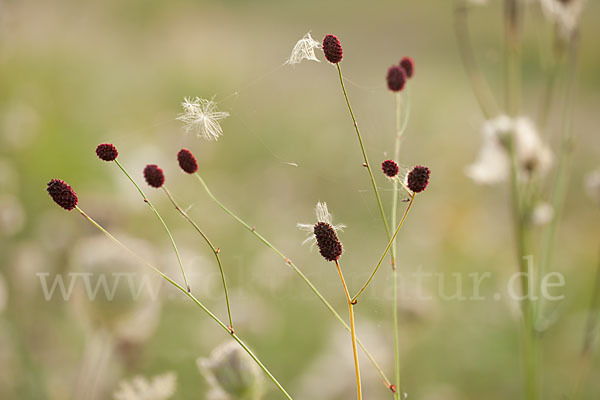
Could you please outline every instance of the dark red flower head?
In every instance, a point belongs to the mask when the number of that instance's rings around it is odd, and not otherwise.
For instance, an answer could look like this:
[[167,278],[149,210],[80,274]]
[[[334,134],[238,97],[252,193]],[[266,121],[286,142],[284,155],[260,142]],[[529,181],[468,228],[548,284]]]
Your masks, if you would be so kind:
[[407,179],[407,185],[410,190],[416,193],[422,192],[428,186],[430,175],[430,169],[424,166],[415,166],[409,173]]
[[414,61],[409,57],[403,57],[400,61],[399,65],[405,72],[407,77],[410,78],[413,76],[414,72]]
[[198,169],[198,164],[193,154],[187,149],[181,149],[177,155],[178,163],[182,170],[189,174],[195,173]]
[[389,177],[392,178],[398,175],[399,169],[397,163],[392,160],[387,160],[381,163],[383,164],[381,165],[383,173]]
[[337,37],[328,33],[323,40],[322,46],[326,59],[330,62],[334,64],[338,63],[342,60],[343,52],[341,44]]
[[313,229],[319,251],[322,256],[328,261],[334,261],[338,260],[342,253],[342,245],[334,228],[329,223],[323,222],[318,222]]
[[69,211],[75,208],[78,202],[78,198],[72,187],[65,182],[61,180],[57,179],[52,179],[47,185],[47,191],[54,201],[56,203],[64,209]]
[[116,159],[118,155],[118,152],[116,148],[113,144],[108,143],[104,143],[97,146],[96,151],[97,156],[102,160],[107,161],[112,161]]
[[147,183],[151,186],[155,188],[160,188],[164,183],[165,179],[164,174],[161,168],[154,164],[150,164],[145,167],[143,171],[144,176]]
[[401,91],[404,87],[407,79],[405,70],[397,65],[392,65],[388,70],[386,79],[389,90],[396,92]]

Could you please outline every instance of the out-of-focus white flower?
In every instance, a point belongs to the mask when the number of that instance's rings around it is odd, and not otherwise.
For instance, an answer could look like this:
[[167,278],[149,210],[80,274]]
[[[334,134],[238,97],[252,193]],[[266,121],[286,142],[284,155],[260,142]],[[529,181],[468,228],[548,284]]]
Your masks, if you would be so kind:
[[582,10],[585,4],[586,0],[539,0],[543,11],[546,18],[556,23],[563,38],[568,40],[572,35],[577,27]]
[[488,4],[488,0],[468,0],[468,3],[472,5],[483,6],[481,5],[486,5]]
[[[332,223],[332,215],[329,213],[327,205],[325,202],[318,202],[315,209],[316,216],[317,218],[317,222],[323,222],[328,224],[332,226],[335,231],[339,231],[343,230],[346,226],[342,224],[334,225]],[[313,246],[316,242],[316,239],[314,235],[314,228],[315,224],[309,224],[297,223],[297,227],[301,230],[309,232],[309,236],[304,240],[303,244],[307,243],[312,242]]]
[[544,225],[550,222],[554,216],[554,209],[549,203],[543,202],[538,204],[537,204],[533,211],[532,216],[532,222],[537,225]]
[[519,117],[512,119],[504,115],[502,115],[484,123],[482,128],[483,140],[482,147],[475,163],[468,166],[465,171],[467,175],[476,182],[482,184],[493,184],[506,181],[509,175],[511,161],[507,148],[510,141],[510,136],[513,135],[513,142],[516,148],[516,156],[520,169],[520,173],[528,175],[534,172],[544,175],[552,166],[553,158],[551,150],[541,139],[531,120],[526,117]]
[[114,400],[165,400],[170,398],[176,393],[176,375],[172,372],[156,376],[149,380],[141,376],[137,376],[129,381],[120,381],[119,388],[113,395]]
[[589,195],[600,205],[600,168],[586,175],[585,181],[585,185]]
[[262,398],[263,392],[263,380],[261,372],[256,364],[250,357],[236,342],[230,341],[216,348],[211,354],[209,358],[198,358],[197,363],[198,367],[207,380],[211,388],[207,398],[211,400],[258,400]]
[[230,113],[218,111],[216,104],[213,100],[203,99],[197,97],[193,98],[185,97],[182,105],[184,112],[179,115],[176,119],[185,123],[186,132],[195,132],[198,136],[208,140],[217,140],[223,133],[219,121],[229,116]]
[[296,43],[291,53],[290,57],[286,60],[285,64],[293,65],[300,63],[303,59],[319,62],[321,61],[316,57],[315,53],[315,49],[321,48],[321,44],[312,38],[309,32]]

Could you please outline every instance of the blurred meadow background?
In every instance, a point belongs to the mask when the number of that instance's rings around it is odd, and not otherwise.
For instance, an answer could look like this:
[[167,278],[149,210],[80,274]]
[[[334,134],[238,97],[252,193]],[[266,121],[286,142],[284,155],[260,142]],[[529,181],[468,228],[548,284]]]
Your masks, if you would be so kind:
[[[217,197],[260,231],[297,264],[346,319],[346,303],[335,268],[310,249],[296,223],[315,223],[314,205],[326,200],[335,222],[348,225],[340,237],[344,246],[342,265],[352,293],[364,282],[387,243],[335,69],[318,53],[321,63],[306,61],[295,66],[283,65],[296,41],[309,31],[318,42],[329,32],[339,36],[345,53],[342,65],[347,87],[387,210],[390,206],[391,184],[379,171],[379,163],[393,155],[395,98],[385,87],[386,69],[405,55],[415,59],[416,75],[410,80],[411,114],[399,162],[406,168],[420,163],[432,169],[432,183],[415,203],[398,240],[399,265],[403,280],[400,308],[402,381],[410,399],[436,400],[520,398],[521,386],[518,310],[509,299],[494,300],[516,268],[506,186],[477,186],[463,172],[479,153],[482,118],[459,57],[453,26],[453,1],[306,1],[0,0],[0,399],[110,399],[122,380],[174,373],[178,384],[174,399],[208,399],[209,385],[196,363],[230,338],[186,297],[163,284],[156,300],[143,295],[136,301],[123,294],[108,302],[102,292],[91,302],[80,280],[67,301],[57,294],[47,301],[41,284],[45,275],[50,285],[56,274],[130,272],[152,275],[75,213],[56,208],[44,190],[51,178],[65,179],[79,195],[80,206],[118,237],[180,281],[176,260],[161,226],[116,166],[99,160],[93,150],[102,141],[116,144],[121,162],[141,184],[143,166],[152,162],[164,168],[168,187],[219,248],[229,282],[236,332],[247,341],[278,379],[298,399],[351,399],[355,394],[350,337],[287,264],[223,212],[208,197],[196,179],[179,171],[176,152],[186,146],[197,156],[201,174]],[[599,166],[598,110],[600,105],[599,2],[589,0],[582,15],[573,126],[575,138],[568,190],[551,269],[565,275],[564,299],[553,305],[552,326],[543,337],[542,387],[545,399],[558,399],[568,392],[580,361],[579,354],[598,256],[599,208],[584,190],[584,176]],[[209,248],[174,210],[163,193],[143,186],[173,231],[195,294],[223,319],[227,318],[218,272]],[[390,377],[393,373],[390,270],[387,260],[356,308],[357,332]],[[478,58],[498,98],[502,98],[502,3],[494,0],[472,10],[469,24]],[[547,60],[539,48],[550,49],[549,26],[540,13],[527,12],[523,48],[523,113],[534,115],[538,110]],[[177,118],[184,96],[213,97],[230,117],[222,121],[224,136],[214,143],[186,133]],[[409,294],[419,289],[410,274],[418,270],[446,274],[446,293],[453,293],[452,273],[462,273],[465,296],[473,295],[469,273],[491,271],[493,276],[481,285],[482,301],[444,300],[434,279],[424,281],[431,300],[419,300]],[[366,399],[392,398],[367,358],[361,358]],[[595,355],[581,398],[600,399],[600,357]],[[561,81],[550,116],[549,136],[556,145],[560,123]],[[281,398],[270,382],[265,380],[266,399]]]

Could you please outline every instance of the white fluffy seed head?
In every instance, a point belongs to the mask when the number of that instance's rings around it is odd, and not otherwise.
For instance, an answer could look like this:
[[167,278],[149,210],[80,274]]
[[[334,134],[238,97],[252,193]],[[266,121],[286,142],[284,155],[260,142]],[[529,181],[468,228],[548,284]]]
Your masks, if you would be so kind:
[[581,13],[585,4],[586,0],[572,0],[568,1],[552,0],[539,0],[543,12],[546,18],[556,24],[563,39],[567,40],[571,38],[578,26]]
[[217,140],[223,133],[219,121],[229,116],[230,113],[218,111],[216,103],[212,100],[204,99],[197,97],[193,98],[185,97],[182,105],[184,112],[180,114],[176,119],[185,123],[185,128],[186,132],[194,132],[198,136],[210,141]]
[[315,53],[315,49],[321,48],[321,43],[314,40],[311,36],[309,32],[297,42],[292,50],[290,57],[286,60],[285,64],[292,65],[299,64],[303,59],[319,62],[321,61],[316,57]]
[[510,165],[510,156],[508,152],[508,145],[512,136],[512,141],[516,148],[516,155],[520,168],[519,173],[524,176],[533,172],[543,175],[547,173],[553,164],[553,153],[539,135],[532,121],[527,117],[512,118],[502,115],[484,123],[482,128],[483,142],[477,160],[466,168],[465,174],[479,184],[494,184],[506,181],[509,175]]

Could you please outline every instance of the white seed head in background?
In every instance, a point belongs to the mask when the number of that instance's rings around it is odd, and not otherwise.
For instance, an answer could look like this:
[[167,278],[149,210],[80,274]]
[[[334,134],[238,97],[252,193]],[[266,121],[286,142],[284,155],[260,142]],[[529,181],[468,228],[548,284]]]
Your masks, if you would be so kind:
[[554,216],[554,209],[550,203],[543,202],[536,205],[533,211],[532,216],[532,222],[536,225],[544,225],[550,222]]
[[129,381],[121,381],[118,389],[113,395],[114,400],[165,400],[169,399],[175,394],[176,388],[176,376],[173,372],[169,372],[162,375],[156,376],[149,380],[141,376],[137,376]]
[[286,60],[285,64],[292,65],[299,64],[303,59],[319,62],[321,61],[316,57],[315,53],[315,49],[321,48],[321,43],[314,40],[311,36],[309,32],[297,42],[292,50],[290,57]]
[[209,358],[201,358],[197,359],[197,364],[200,371],[208,381],[210,390],[206,398],[210,400],[224,399],[228,400],[241,399],[256,400],[261,399],[264,391],[263,382],[263,378],[261,372],[256,364],[244,350],[236,342],[230,341],[221,345],[213,350]]
[[510,158],[507,147],[511,134],[513,135],[517,161],[520,167],[520,175],[526,175],[534,171],[542,175],[546,174],[553,165],[553,155],[550,149],[541,139],[532,121],[527,117],[519,117],[512,119],[507,116],[503,115],[490,120],[485,121],[482,128],[483,142],[477,160],[466,168],[465,174],[479,184],[494,184],[504,182],[508,179],[510,168]]
[[539,0],[543,13],[547,19],[556,23],[560,33],[565,40],[568,40],[573,34],[577,28],[582,10],[585,4],[586,0]]
[[185,123],[186,132],[194,132],[198,136],[210,141],[217,140],[223,133],[219,121],[229,116],[230,113],[218,111],[217,106],[213,99],[209,100],[197,97],[193,98],[185,97],[182,105],[184,112],[180,114],[176,119]]

